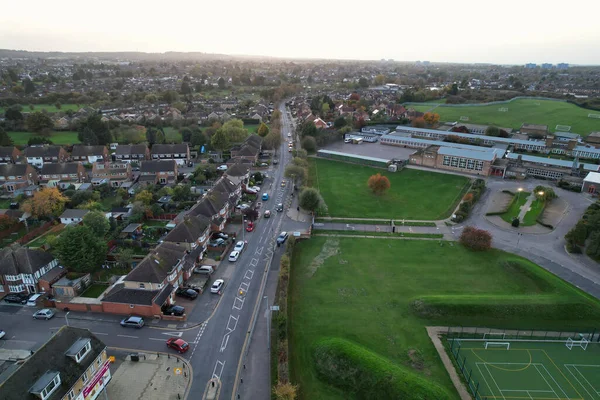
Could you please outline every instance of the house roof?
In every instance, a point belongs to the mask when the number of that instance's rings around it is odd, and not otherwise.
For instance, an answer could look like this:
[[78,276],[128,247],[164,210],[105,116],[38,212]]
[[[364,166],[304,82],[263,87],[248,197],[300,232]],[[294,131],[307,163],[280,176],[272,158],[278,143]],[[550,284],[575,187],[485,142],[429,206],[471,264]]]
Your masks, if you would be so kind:
[[76,157],[99,156],[103,156],[107,152],[107,148],[105,146],[101,145],[88,146],[84,145],[73,145],[72,156]]
[[141,154],[145,154],[148,148],[145,144],[135,144],[131,145],[118,145],[115,150],[115,154],[118,155],[124,155]]
[[198,215],[196,216],[188,216],[173,229],[169,233],[164,239],[164,242],[183,243],[194,243],[206,230],[210,226],[210,222],[209,218],[203,215]]
[[53,283],[64,274],[66,274],[66,270],[61,267],[57,267],[59,268],[53,268],[40,277],[40,280],[43,280],[47,282]]
[[249,167],[242,164],[238,162],[237,162],[231,166],[227,169],[226,174],[229,176],[245,176],[249,171]]
[[35,146],[31,146],[24,149],[24,153],[25,157],[58,157],[62,149],[63,148],[59,146],[37,145]]
[[121,232],[122,233],[132,233],[142,226],[142,224],[136,223],[131,223],[125,227]]
[[217,208],[214,202],[212,201],[206,196],[199,202],[195,206],[191,208],[188,215],[195,216],[202,215],[208,218],[211,218],[219,212],[220,208]]
[[153,300],[154,304],[161,306],[165,303],[167,299],[173,291],[174,288],[172,284],[167,284]]
[[496,157],[496,151],[477,151],[477,149],[451,148],[453,147],[442,147],[438,150],[438,154],[450,156],[463,157],[477,160],[488,161],[493,161]]
[[150,172],[154,173],[158,172],[173,171],[176,169],[176,164],[175,160],[158,160],[156,161],[143,161],[141,165],[141,172]]
[[187,153],[189,148],[187,144],[183,143],[184,144],[156,144],[152,146],[152,154],[172,154],[176,153],[180,154]]
[[7,176],[5,177],[12,176],[18,176],[25,177],[27,168],[29,166],[26,164],[3,164],[1,165],[0,166],[0,176]]
[[523,123],[520,130],[525,129],[546,130],[548,130],[548,125],[534,124]]
[[[63,326],[41,347],[20,365],[5,381],[0,384],[0,397],[4,400],[40,400],[37,396],[30,393],[31,389],[42,384],[41,378],[50,372],[55,371],[60,374],[61,385],[48,399],[55,400],[63,398],[82,375],[105,349],[106,345],[87,329],[77,328],[69,326]],[[66,351],[81,339],[90,341],[91,350],[78,364],[74,358],[65,355]]]
[[155,298],[162,290],[149,290],[125,288],[123,283],[119,283],[103,297],[102,301],[107,302],[131,304],[151,306]]
[[80,163],[75,162],[73,163],[45,163],[42,167],[41,171],[41,175],[57,175],[78,174],[79,168]]
[[245,143],[259,149],[262,144],[263,138],[256,134],[252,134],[246,138]]
[[60,218],[83,218],[86,214],[90,212],[89,210],[79,209],[65,209],[63,213],[60,216]]
[[0,157],[12,157],[15,147],[13,146],[0,146]]
[[41,250],[35,250],[23,247],[17,244],[13,244],[12,246],[6,247],[0,250],[0,275],[34,274],[38,270],[52,262],[54,258],[51,254]]
[[584,178],[584,182],[594,183],[596,184],[600,184],[600,173],[596,172],[589,172],[587,176]]
[[176,265],[181,261],[185,263],[187,254],[185,246],[169,242],[163,242],[158,246],[139,263],[125,278],[126,281],[160,283],[162,283],[173,270]]
[[239,151],[237,152],[236,156],[247,156],[254,157],[258,154],[259,150],[256,148],[249,145],[243,145]]

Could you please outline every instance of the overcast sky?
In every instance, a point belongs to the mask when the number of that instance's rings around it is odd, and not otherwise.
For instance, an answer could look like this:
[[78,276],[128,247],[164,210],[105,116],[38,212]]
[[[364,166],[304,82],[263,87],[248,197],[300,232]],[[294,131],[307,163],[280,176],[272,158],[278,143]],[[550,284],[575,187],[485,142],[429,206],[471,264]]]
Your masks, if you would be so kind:
[[66,0],[29,0],[24,3],[15,1],[5,2],[0,10],[0,48],[45,51],[141,51],[152,52],[181,51],[307,58],[422,60],[445,62],[479,62],[508,64],[567,62],[573,64],[600,64],[600,0],[495,0],[431,0],[423,2],[409,2],[393,0],[365,1],[349,0],[237,0],[221,1],[199,0],[160,1],[154,0],[104,0],[97,2]]

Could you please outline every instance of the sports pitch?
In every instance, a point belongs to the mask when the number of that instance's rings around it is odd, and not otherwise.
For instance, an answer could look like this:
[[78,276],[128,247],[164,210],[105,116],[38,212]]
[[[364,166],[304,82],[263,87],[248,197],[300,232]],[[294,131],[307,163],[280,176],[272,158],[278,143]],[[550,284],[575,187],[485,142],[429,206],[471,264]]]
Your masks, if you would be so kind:
[[[513,341],[495,340],[496,345],[485,348],[485,340],[468,341],[457,339],[454,344],[453,353],[458,352],[458,367],[462,369],[462,363],[466,358],[465,373],[471,383],[471,392],[477,392],[480,400],[488,399],[517,400],[523,399],[536,400],[600,400],[600,343],[590,342],[585,350],[581,347],[567,348],[565,341],[550,342],[538,341]],[[499,343],[510,343],[508,347]]]

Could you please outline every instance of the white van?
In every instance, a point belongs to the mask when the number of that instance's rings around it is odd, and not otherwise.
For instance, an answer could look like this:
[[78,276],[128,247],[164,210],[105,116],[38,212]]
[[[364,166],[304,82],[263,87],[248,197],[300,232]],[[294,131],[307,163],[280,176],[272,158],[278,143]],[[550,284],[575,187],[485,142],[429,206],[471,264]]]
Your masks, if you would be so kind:
[[29,298],[26,304],[29,306],[33,307],[37,306],[37,300],[43,295],[41,294],[35,294]]

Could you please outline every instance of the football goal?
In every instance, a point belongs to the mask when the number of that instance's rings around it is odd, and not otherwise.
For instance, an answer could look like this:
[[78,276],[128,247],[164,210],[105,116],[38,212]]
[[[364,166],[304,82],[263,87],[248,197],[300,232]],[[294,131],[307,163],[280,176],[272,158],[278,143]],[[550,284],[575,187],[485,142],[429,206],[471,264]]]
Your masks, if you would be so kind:
[[505,350],[510,350],[510,342],[485,342],[485,349],[488,349],[488,347],[496,347],[494,346],[503,347],[507,349]]
[[500,112],[508,112],[508,108],[506,107],[502,107],[497,110]]
[[593,118],[600,119],[600,114],[597,114],[592,113],[588,114],[589,119],[590,118]]
[[556,130],[557,131],[566,132],[570,132],[571,128],[571,126],[563,125],[556,125],[555,131]]
[[569,337],[565,343],[566,347],[570,350],[574,347],[580,347],[584,350],[586,350],[589,343],[588,339],[582,336],[581,336],[580,340],[573,340],[573,339]]
[[491,332],[489,333],[484,333],[483,339],[491,339],[489,340],[496,339],[501,339],[499,340],[505,339],[505,333],[499,332],[501,333],[495,333]]
[[460,119],[460,121],[469,121],[469,117],[467,116],[461,116]]

